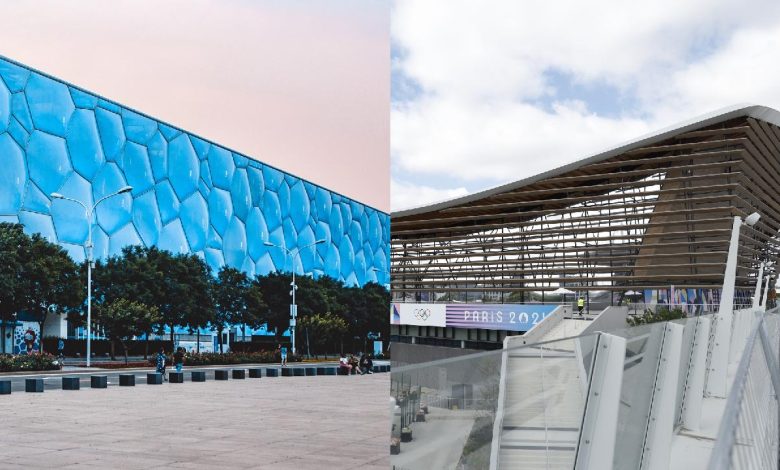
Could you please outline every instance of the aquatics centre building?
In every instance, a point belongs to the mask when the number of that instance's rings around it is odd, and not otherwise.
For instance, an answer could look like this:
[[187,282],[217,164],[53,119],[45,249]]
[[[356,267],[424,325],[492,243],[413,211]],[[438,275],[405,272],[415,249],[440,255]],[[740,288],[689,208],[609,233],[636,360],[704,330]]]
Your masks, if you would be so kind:
[[[133,191],[104,201],[96,210],[97,225],[93,231],[95,259],[120,253],[128,245],[156,246],[176,253],[186,252],[200,255],[215,271],[225,264],[253,275],[294,269],[298,274],[327,275],[353,286],[369,282],[388,283],[389,249],[389,215],[376,209],[176,127],[0,56],[0,158],[4,164],[0,176],[0,220],[22,223],[27,233],[39,233],[64,247],[76,262],[84,261],[88,227],[82,209],[67,201],[51,198],[52,192],[91,204],[129,184]],[[79,337],[81,329],[69,331],[64,318],[53,318],[44,325],[44,336]],[[292,262],[284,251],[263,244],[267,242],[293,250],[324,239],[324,243],[303,250]],[[19,347],[23,330],[39,328],[20,314],[13,342]]]
[[500,344],[505,336],[524,333],[552,311],[562,298],[551,293],[559,288],[571,292],[567,300],[583,296],[591,312],[631,301],[633,305],[678,308],[697,314],[718,309],[734,217],[758,212],[761,217],[753,227],[743,224],[740,231],[735,302],[751,303],[760,264],[774,262],[778,256],[780,220],[780,112],[763,106],[738,106],[702,117],[554,170],[471,195],[436,204],[392,213],[391,239],[392,287],[391,332],[395,341],[467,347]]

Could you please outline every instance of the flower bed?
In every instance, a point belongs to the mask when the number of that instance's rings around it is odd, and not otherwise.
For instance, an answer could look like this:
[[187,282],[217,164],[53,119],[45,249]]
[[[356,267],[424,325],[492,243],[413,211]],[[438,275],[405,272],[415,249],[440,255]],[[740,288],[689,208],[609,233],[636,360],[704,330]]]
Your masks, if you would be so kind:
[[55,362],[57,357],[44,353],[42,354],[20,355],[13,356],[9,355],[4,355],[0,356],[0,372],[33,371],[58,370],[59,366]]
[[[92,361],[90,366],[102,369],[113,369],[136,368],[144,368],[149,366],[148,361],[129,361],[126,365],[123,359],[116,360],[118,361],[107,362],[99,361],[101,362]],[[86,367],[86,361],[77,363],[72,362],[72,358],[66,361],[67,366]]]

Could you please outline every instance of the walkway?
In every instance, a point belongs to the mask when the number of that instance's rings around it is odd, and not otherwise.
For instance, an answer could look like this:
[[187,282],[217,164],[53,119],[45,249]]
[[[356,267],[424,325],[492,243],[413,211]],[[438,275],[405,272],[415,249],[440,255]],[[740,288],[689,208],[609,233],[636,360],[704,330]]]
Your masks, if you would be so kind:
[[390,373],[364,376],[322,376],[249,379],[218,382],[171,384],[73,391],[51,390],[40,394],[22,393],[0,396],[0,413],[5,430],[0,448],[0,460],[3,469],[42,468],[205,468],[308,469],[386,469],[390,466],[388,453],[389,409],[376,404],[386,402]]

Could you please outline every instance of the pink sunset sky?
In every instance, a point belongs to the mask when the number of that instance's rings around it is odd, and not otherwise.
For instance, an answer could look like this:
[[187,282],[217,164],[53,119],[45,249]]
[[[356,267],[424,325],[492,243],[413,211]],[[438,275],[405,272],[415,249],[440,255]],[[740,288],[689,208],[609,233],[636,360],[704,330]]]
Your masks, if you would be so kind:
[[343,0],[256,1],[228,0],[119,1],[87,0],[53,1],[11,0],[4,2],[0,31],[0,54],[77,85],[387,212],[390,206],[389,149],[390,86],[389,1]]

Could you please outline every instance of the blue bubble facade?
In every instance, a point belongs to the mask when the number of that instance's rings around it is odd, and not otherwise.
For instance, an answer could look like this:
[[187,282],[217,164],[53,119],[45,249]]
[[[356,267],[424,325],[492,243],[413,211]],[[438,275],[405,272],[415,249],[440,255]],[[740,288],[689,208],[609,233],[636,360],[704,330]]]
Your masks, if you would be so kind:
[[[216,271],[225,264],[242,270],[251,275],[294,270],[300,274],[327,275],[351,285],[362,285],[368,282],[389,283],[389,215],[294,176],[4,58],[0,57],[0,219],[22,223],[28,233],[39,233],[64,247],[76,261],[84,261],[88,227],[83,209],[77,203],[50,197],[56,192],[89,205],[129,184],[133,191],[106,200],[97,207],[93,240],[96,259],[120,253],[124,246],[142,244],[181,253],[197,253]],[[266,242],[301,252],[294,260],[279,248],[267,246]],[[325,242],[307,248],[319,239]]]

